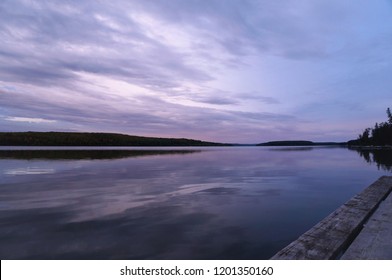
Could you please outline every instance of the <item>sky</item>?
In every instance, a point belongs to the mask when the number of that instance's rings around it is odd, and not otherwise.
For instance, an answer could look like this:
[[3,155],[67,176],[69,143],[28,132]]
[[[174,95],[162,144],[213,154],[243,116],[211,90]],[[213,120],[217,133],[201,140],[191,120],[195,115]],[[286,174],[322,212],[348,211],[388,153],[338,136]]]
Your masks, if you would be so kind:
[[146,136],[188,138],[229,143],[256,143],[277,140],[344,141],[354,139],[367,127],[386,120],[386,108],[392,106],[392,1],[380,0],[298,0],[294,1],[282,0],[114,0],[108,1],[86,0],[37,1],[27,0],[0,0],[0,131],[58,131],[109,132]]

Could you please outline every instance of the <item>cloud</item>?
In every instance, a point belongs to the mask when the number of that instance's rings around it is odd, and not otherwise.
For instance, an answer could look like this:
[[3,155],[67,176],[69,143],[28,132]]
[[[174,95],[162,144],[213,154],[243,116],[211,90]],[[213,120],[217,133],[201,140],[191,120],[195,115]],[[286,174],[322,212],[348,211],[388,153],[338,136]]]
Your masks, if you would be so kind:
[[[103,1],[32,1],[14,0],[0,3],[0,113],[7,118],[38,120],[56,120],[56,129],[73,130],[97,130],[161,136],[186,136],[211,140],[227,139],[231,136],[239,140],[275,137],[298,133],[315,116],[309,113],[311,105],[327,102],[328,106],[320,106],[322,121],[337,123],[336,116],[344,116],[345,106],[335,106],[343,95],[345,104],[353,104],[357,100],[371,102],[368,91],[378,90],[379,84],[386,84],[390,70],[390,29],[392,25],[388,18],[388,5],[382,1],[371,4],[364,1],[321,1],[302,0],[298,1],[237,0],[225,1],[216,0],[128,1],[123,0]],[[378,95],[378,100],[388,100],[389,86],[385,86]],[[25,123],[44,129],[52,124],[47,122],[31,121]],[[2,119],[2,127],[10,128],[10,121],[24,128],[23,122]]]
[[[232,110],[223,110],[172,103],[157,97],[138,97],[138,104],[123,99],[121,104],[109,99],[98,100],[101,95],[80,99],[76,103],[72,103],[73,97],[65,93],[62,102],[55,99],[44,99],[48,94],[27,95],[16,92],[7,92],[3,90],[0,95],[0,102],[13,113],[23,117],[7,117],[7,121],[33,121],[36,125],[38,121],[51,120],[56,120],[57,124],[50,129],[58,130],[58,124],[62,124],[66,130],[81,130],[92,131],[123,132],[136,135],[178,137],[184,137],[208,140],[232,142],[239,141],[246,142],[259,141],[256,139],[250,140],[248,131],[257,134],[271,130],[276,131],[280,130],[280,123],[291,123],[296,122],[295,117],[270,113],[254,113]],[[20,130],[27,130],[24,126]]]
[[[2,59],[6,61],[0,71],[8,81],[23,81],[36,84],[54,84],[71,82],[76,78],[75,73],[82,72],[107,75],[145,86],[171,87],[183,80],[192,80],[201,81],[210,79],[209,75],[199,69],[188,66],[183,57],[156,38],[151,38],[142,33],[141,27],[125,15],[118,12],[113,12],[104,5],[95,7],[89,12],[83,13],[86,7],[82,4],[73,3],[73,13],[61,13],[49,5],[41,4],[26,6],[20,3],[16,12],[12,10],[12,4],[7,2],[3,10],[2,23],[2,35],[8,43],[2,48]],[[121,30],[117,30],[107,24],[110,18],[116,21]],[[107,17],[97,14],[110,12]],[[11,56],[18,57],[18,60],[9,60]]]
[[[5,42],[0,51],[3,63],[0,69],[2,76],[9,81],[22,81],[38,84],[55,84],[59,82],[69,82],[76,78],[75,72],[83,72],[110,75],[139,85],[162,88],[175,86],[184,81],[202,82],[214,79],[207,68],[210,63],[230,65],[241,56],[252,54],[257,51],[290,57],[290,58],[323,57],[328,51],[324,49],[329,34],[339,28],[339,20],[331,27],[329,21],[317,21],[313,20],[333,7],[336,11],[336,5],[315,4],[311,1],[301,1],[302,4],[287,2],[277,5],[267,1],[186,1],[173,1],[169,3],[162,1],[116,1],[109,3],[90,1],[68,1],[67,4],[36,1],[7,1],[2,3],[0,27],[2,37]],[[308,8],[307,16],[311,15],[310,19],[303,17],[301,6]],[[317,22],[316,26],[309,23],[313,21]],[[10,60],[15,56],[18,60]]]
[[52,123],[57,122],[54,120],[50,120],[39,118],[34,118],[16,117],[6,117],[5,120],[7,121],[20,122],[37,123]]

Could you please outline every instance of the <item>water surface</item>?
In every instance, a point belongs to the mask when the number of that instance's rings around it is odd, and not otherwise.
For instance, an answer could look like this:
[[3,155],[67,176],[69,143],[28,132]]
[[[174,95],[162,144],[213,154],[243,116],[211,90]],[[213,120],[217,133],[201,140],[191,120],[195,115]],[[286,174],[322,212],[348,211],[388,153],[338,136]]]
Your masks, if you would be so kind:
[[[390,174],[391,155],[387,153],[380,155],[365,154],[343,148],[310,147],[298,148],[240,147],[198,148],[106,148],[102,149],[82,148],[5,148],[0,149],[0,259],[267,259],[327,215],[382,175]],[[378,158],[383,158],[382,162],[375,162]]]

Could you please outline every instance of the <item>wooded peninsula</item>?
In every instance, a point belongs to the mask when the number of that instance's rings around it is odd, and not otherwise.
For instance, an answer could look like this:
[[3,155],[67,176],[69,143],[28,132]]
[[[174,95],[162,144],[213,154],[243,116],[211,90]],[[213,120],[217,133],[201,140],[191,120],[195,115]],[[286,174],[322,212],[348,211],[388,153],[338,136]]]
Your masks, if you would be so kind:
[[360,134],[356,140],[352,140],[348,142],[348,146],[392,146],[392,113],[389,107],[386,111],[388,119],[386,122],[378,123],[377,122],[373,128],[367,128]]
[[[0,132],[0,146],[236,146],[240,144],[234,144],[210,142],[183,138],[170,138],[150,137],[136,136],[114,133],[98,133],[76,132]],[[303,140],[287,141],[273,141],[251,145],[254,146],[329,146],[334,145],[355,147],[356,146],[392,146],[392,114],[389,108],[386,111],[388,118],[387,122],[378,123],[372,128],[367,128],[360,134],[356,140],[351,140],[347,142],[315,142]]]
[[150,137],[134,136],[112,133],[100,133],[56,132],[0,132],[0,146],[229,146],[232,144],[227,144],[180,138],[164,138]]

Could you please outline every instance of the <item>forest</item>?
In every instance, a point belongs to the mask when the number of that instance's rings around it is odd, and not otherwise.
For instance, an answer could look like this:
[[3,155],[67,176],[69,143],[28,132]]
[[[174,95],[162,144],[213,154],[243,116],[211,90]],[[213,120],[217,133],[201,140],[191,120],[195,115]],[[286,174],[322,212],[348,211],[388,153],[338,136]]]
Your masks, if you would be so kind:
[[376,123],[373,128],[367,128],[360,134],[356,140],[352,140],[348,142],[348,146],[383,146],[392,145],[392,113],[389,107],[386,112],[387,113],[388,121],[380,123]]
[[230,144],[225,144],[181,138],[164,138],[148,137],[134,136],[112,133],[87,133],[65,132],[0,132],[0,146],[219,146],[228,145]]

